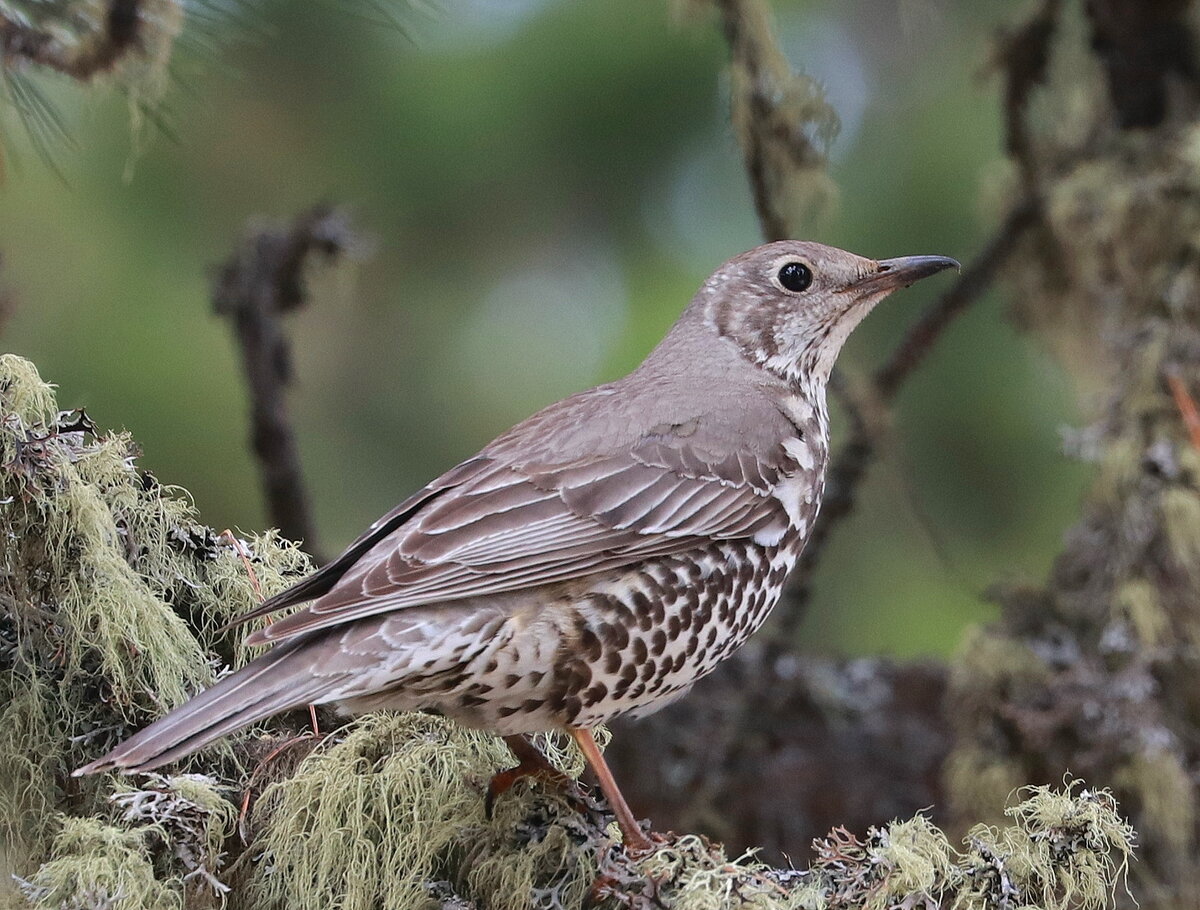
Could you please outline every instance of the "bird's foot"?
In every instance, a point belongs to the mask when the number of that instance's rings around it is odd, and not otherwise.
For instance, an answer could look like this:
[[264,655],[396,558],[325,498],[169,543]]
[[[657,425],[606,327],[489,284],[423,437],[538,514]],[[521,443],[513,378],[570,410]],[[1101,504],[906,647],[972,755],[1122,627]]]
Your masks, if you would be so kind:
[[524,736],[504,736],[505,742],[518,760],[516,767],[496,773],[490,780],[485,797],[485,814],[490,820],[496,799],[506,792],[521,779],[533,778],[561,791],[574,802],[586,803],[577,781],[551,764],[539,749]]
[[485,797],[485,811],[487,818],[491,818],[496,800],[514,786],[519,780],[532,778],[571,795],[577,784],[570,776],[548,764],[542,765],[522,761],[517,766],[497,773],[490,780]]

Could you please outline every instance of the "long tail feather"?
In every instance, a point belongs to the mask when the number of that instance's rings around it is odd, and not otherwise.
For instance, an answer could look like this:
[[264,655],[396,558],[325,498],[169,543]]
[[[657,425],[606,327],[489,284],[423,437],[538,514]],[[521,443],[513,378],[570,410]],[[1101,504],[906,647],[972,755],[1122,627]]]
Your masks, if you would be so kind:
[[306,656],[308,642],[303,639],[279,645],[139,732],[100,758],[75,770],[73,777],[108,771],[136,772],[147,771],[190,754],[228,734],[278,713],[318,701],[341,681],[340,677],[314,674],[312,665]]

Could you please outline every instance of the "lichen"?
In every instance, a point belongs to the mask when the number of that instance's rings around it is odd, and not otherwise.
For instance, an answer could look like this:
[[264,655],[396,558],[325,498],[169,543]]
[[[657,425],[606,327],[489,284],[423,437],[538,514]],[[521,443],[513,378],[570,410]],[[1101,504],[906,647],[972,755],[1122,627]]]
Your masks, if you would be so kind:
[[221,903],[231,888],[221,877],[226,842],[235,832],[238,810],[222,792],[222,788],[212,777],[196,774],[173,775],[147,774],[137,787],[123,782],[109,799],[125,825],[148,827],[161,842],[164,853],[170,858],[169,867],[181,874],[181,880],[188,892],[199,899],[214,898]]
[[[555,893],[564,906],[579,906],[597,871],[589,856],[588,840],[603,835],[605,825],[580,821],[566,797],[538,784],[517,783],[513,793],[500,796],[491,819],[485,818],[483,792],[491,776],[514,761],[500,740],[430,715],[380,713],[357,720],[308,756],[293,775],[269,785],[254,807],[251,824],[262,833],[256,840],[255,872],[248,885],[251,906],[294,908],[416,906],[425,897],[428,882],[447,879],[485,906],[502,910],[528,910],[538,893]],[[561,759],[570,754],[562,749],[549,751]]]
[[183,906],[180,894],[172,882],[159,880],[147,843],[147,832],[108,825],[96,819],[65,817],[51,847],[50,856],[29,878],[18,880],[18,886],[29,907],[59,910],[179,910]]
[[238,549],[198,523],[187,497],[136,469],[136,448],[125,434],[100,434],[82,412],[59,413],[51,385],[42,381],[32,364],[12,354],[0,356],[0,571],[0,716],[7,734],[0,746],[0,803],[8,860],[19,872],[34,857],[47,851],[54,808],[89,813],[102,812],[108,785],[89,779],[65,788],[66,773],[212,681],[215,668],[235,650],[216,630],[229,618],[255,605],[254,582],[268,594],[308,568],[308,560],[294,546],[268,534],[242,542],[256,578],[253,583]]
[[1175,855],[1195,857],[1196,804],[1191,773],[1181,763],[1177,754],[1169,749],[1137,751],[1115,776],[1114,785],[1135,795],[1146,820],[1144,827],[1149,837],[1167,846]]
[[1116,803],[1110,792],[1088,790],[1079,781],[1072,781],[1059,793],[1046,787],[1027,788],[1025,800],[1005,811],[1016,823],[1002,828],[984,825],[975,826],[966,838],[969,848],[964,868],[967,884],[952,906],[959,907],[1004,907],[1046,910],[1095,910],[1107,905],[1117,885],[1124,882],[1136,837],[1132,828],[1118,813]]

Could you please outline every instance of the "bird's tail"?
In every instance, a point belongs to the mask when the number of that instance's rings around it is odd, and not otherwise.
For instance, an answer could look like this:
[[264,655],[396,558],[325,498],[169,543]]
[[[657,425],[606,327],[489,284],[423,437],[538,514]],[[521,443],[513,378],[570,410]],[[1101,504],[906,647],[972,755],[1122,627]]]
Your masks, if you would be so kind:
[[327,675],[317,675],[305,653],[307,642],[303,638],[280,644],[136,734],[102,757],[75,770],[73,777],[108,771],[134,772],[147,771],[195,752],[223,736],[278,713],[320,700],[341,680]]

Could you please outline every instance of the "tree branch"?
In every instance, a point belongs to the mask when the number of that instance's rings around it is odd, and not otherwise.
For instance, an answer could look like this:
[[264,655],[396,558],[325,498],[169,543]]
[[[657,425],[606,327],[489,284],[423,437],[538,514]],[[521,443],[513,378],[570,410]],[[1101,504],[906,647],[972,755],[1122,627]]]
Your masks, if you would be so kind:
[[295,438],[283,393],[292,380],[291,350],[281,324],[281,315],[304,306],[309,299],[304,277],[308,263],[315,253],[330,261],[344,255],[356,242],[342,213],[322,205],[299,217],[289,229],[265,228],[250,231],[217,275],[213,291],[213,309],[219,315],[231,317],[251,400],[252,446],[257,457],[271,521],[287,538],[304,541],[308,552],[316,557],[319,550]]
[[12,15],[0,15],[0,59],[5,67],[24,61],[49,68],[80,81],[87,81],[100,74],[110,71],[128,53],[139,49],[139,33],[143,23],[141,0],[111,0],[100,19],[104,27],[93,34],[86,36],[74,45],[65,44],[56,34],[19,21]]
[[834,192],[826,171],[828,146],[841,124],[818,83],[792,70],[775,41],[768,7],[760,0],[716,0],[724,35],[730,50],[731,118],[743,152],[754,203],[765,240],[772,241],[793,237],[795,215],[807,208],[821,206]]
[[[887,361],[875,374],[871,383],[872,399],[882,406],[890,405],[905,381],[924,359],[949,324],[988,289],[1016,249],[1021,238],[1037,218],[1037,204],[1027,199],[1014,207],[1000,227],[976,257],[965,267],[955,283],[928,309],[897,346]],[[850,433],[827,470],[826,494],[818,517],[772,626],[772,640],[782,651],[790,648],[805,605],[811,595],[812,574],[832,531],[853,509],[858,487],[875,455],[876,447],[872,426],[863,416],[861,408],[849,408]]]

